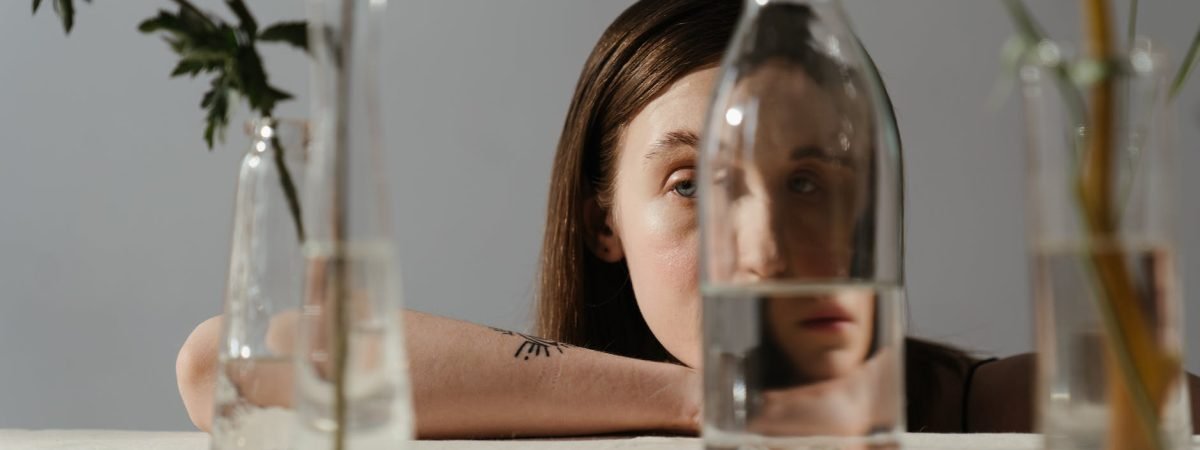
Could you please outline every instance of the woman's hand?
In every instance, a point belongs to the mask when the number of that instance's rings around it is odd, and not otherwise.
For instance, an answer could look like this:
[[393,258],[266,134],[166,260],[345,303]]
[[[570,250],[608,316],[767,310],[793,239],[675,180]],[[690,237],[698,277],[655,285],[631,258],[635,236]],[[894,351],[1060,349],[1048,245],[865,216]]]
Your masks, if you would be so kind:
[[763,392],[761,408],[753,412],[747,428],[754,432],[771,436],[865,436],[878,429],[890,427],[896,423],[901,406],[897,401],[903,388],[899,378],[897,353],[891,348],[878,353],[853,372],[836,378],[802,386]]
[[701,429],[703,397],[701,376],[696,370],[676,365],[678,376],[671,389],[674,402],[678,405],[668,418],[668,426],[662,431],[686,435],[698,435]]

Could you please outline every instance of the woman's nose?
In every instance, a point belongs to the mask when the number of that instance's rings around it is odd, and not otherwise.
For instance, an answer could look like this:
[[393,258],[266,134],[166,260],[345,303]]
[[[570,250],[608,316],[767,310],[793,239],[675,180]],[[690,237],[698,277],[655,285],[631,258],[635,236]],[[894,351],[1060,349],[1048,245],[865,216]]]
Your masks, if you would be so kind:
[[787,251],[781,238],[775,213],[768,201],[759,201],[752,205],[745,205],[740,218],[737,231],[738,253],[738,270],[743,276],[754,280],[775,279],[784,277],[788,272]]
[[755,279],[765,280],[782,278],[787,271],[785,259],[781,257],[778,247],[765,241],[758,246],[759,248],[746,256],[746,272]]

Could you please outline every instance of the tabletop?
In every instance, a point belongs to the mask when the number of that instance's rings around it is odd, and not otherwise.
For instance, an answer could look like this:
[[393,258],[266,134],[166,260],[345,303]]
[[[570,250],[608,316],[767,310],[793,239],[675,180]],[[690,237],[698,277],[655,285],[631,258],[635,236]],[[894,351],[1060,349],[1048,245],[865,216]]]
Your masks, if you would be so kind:
[[[208,434],[197,432],[152,432],[97,430],[0,430],[0,449],[9,450],[187,450],[208,450]],[[702,448],[699,439],[675,437],[634,437],[608,438],[465,441],[444,440],[434,441],[416,441],[406,448],[416,450],[556,450],[560,449],[583,450],[619,449],[624,450],[690,450]],[[1040,440],[1036,434],[905,434],[903,447],[907,450],[960,450],[966,448],[986,450],[1039,450]],[[1200,450],[1200,436],[1195,436],[1193,449]]]

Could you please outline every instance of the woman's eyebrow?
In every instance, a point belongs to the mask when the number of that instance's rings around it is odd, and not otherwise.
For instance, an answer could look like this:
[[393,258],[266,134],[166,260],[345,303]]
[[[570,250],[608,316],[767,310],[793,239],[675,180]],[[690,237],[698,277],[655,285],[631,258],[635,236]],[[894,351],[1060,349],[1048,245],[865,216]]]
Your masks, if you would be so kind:
[[644,157],[649,161],[662,158],[677,151],[690,149],[694,152],[698,144],[699,140],[697,133],[689,130],[674,130],[664,134],[651,145],[651,151]]
[[842,166],[851,167],[851,161],[849,157],[842,154],[830,153],[823,148],[818,146],[805,146],[794,148],[789,158],[793,161],[807,159],[815,159],[824,162],[834,163]]

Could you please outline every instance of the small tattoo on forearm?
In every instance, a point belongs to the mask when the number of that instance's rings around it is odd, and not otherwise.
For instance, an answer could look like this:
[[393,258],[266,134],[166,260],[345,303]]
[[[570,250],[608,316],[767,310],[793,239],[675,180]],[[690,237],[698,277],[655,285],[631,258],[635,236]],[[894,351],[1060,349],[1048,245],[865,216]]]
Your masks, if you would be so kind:
[[536,357],[541,356],[548,357],[552,356],[551,349],[557,350],[559,354],[564,353],[563,349],[572,347],[570,345],[552,341],[521,333],[495,328],[491,329],[504,335],[520,337],[524,340],[518,347],[513,355],[514,358],[521,358],[528,361],[531,357]]

